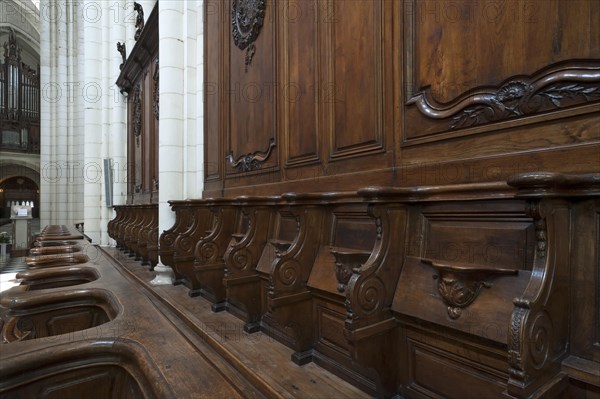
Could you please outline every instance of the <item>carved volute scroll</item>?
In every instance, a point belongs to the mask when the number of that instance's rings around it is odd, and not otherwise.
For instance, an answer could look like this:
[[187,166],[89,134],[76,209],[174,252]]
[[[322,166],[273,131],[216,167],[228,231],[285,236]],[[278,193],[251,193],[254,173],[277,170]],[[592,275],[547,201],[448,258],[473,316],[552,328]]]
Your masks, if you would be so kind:
[[297,292],[306,290],[306,285],[319,245],[323,244],[326,238],[323,231],[327,218],[327,213],[325,207],[312,204],[302,205],[300,199],[294,194],[284,194],[283,197],[289,202],[294,203],[289,208],[290,213],[295,216],[298,222],[298,233],[291,244],[275,241],[276,253],[275,267],[271,276],[269,287],[269,297],[274,299],[283,294]]
[[229,165],[236,169],[240,172],[245,172],[257,170],[261,168],[263,163],[269,158],[271,154],[273,149],[276,145],[275,140],[271,137],[267,150],[263,152],[257,151],[253,153],[240,156],[239,158],[234,160],[233,151],[230,150],[226,157],[226,158],[229,163]]
[[528,398],[536,390],[545,384],[552,384],[560,370],[560,363],[568,350],[568,325],[569,307],[568,286],[570,269],[571,213],[567,198],[583,198],[593,196],[600,196],[600,173],[575,176],[552,173],[527,173],[512,177],[508,182],[519,190],[517,196],[529,200],[528,213],[535,221],[536,251],[534,257],[531,279],[523,294],[513,300],[514,306],[509,332],[508,349],[510,372],[508,387],[508,394],[518,398]]
[[449,128],[450,130],[474,126],[486,123],[509,119],[584,103],[600,100],[600,63],[591,61],[582,63],[570,63],[539,71],[530,76],[516,76],[509,79],[500,86],[495,88],[483,87],[470,92],[446,104],[441,104],[436,101],[428,88],[409,99],[407,104],[415,104],[421,113],[430,118],[437,119],[451,118]]
[[232,18],[231,22],[233,39],[236,46],[242,50],[246,50],[245,63],[245,71],[247,72],[252,60],[254,54],[256,50],[254,43],[258,36],[262,27],[264,20],[266,8],[266,4],[265,0],[233,0],[232,5]]
[[504,269],[472,265],[458,264],[451,264],[430,259],[422,258],[421,261],[433,267],[437,272],[433,277],[438,280],[438,290],[444,301],[447,306],[448,316],[452,319],[458,319],[462,313],[462,310],[474,302],[482,288],[491,288],[493,284],[488,281],[493,277],[499,275],[513,275],[518,274],[518,270],[512,269]]
[[369,206],[368,211],[370,216],[377,220],[377,239],[370,257],[360,268],[353,269],[346,290],[346,305],[347,315],[345,328],[349,334],[360,327],[392,318],[389,310],[393,297],[395,288],[401,269],[400,265],[385,267],[386,262],[395,262],[403,257],[405,237],[408,219],[407,207],[402,204],[377,204]]
[[177,237],[189,228],[191,221],[193,220],[191,216],[191,207],[185,206],[187,201],[169,201],[171,208],[175,213],[175,223],[170,229],[163,231],[159,238],[160,248],[160,255],[162,263],[173,268],[173,256],[175,252],[175,242]]
[[221,311],[226,309],[226,291],[223,281],[225,274],[225,266],[224,255],[231,241],[231,236],[238,231],[241,209],[230,199],[219,198],[208,201],[208,206],[217,212],[217,221],[212,231],[197,243],[194,250],[194,259],[191,277],[191,294],[197,292],[212,302],[212,311]]
[[239,202],[243,212],[248,219],[248,228],[244,235],[238,235],[235,242],[229,245],[225,253],[224,257],[227,267],[226,278],[233,278],[249,274],[253,274],[261,254],[268,240],[273,234],[277,212],[277,207],[273,206],[279,201],[280,197],[239,197],[235,200]]

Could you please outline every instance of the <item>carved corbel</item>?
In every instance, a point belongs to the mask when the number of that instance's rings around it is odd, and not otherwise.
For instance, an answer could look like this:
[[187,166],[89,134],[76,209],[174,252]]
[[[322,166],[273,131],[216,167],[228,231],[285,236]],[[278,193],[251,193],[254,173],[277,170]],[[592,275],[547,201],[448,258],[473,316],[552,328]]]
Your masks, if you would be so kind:
[[458,319],[462,313],[462,310],[472,304],[478,296],[482,288],[491,288],[493,284],[488,281],[493,277],[499,275],[503,275],[518,274],[518,270],[512,269],[503,269],[472,265],[455,264],[423,258],[420,260],[429,265],[435,269],[437,273],[433,277],[438,280],[438,291],[447,307],[448,316],[452,319]]
[[117,50],[120,54],[122,58],[122,62],[119,67],[120,70],[122,70],[124,65],[126,61],[126,45],[125,43],[117,42],[116,47],[117,45]]
[[331,248],[331,253],[335,256],[336,277],[338,281],[337,288],[338,292],[345,292],[348,283],[354,269],[359,269],[367,260],[370,256],[370,252],[365,252],[341,249],[335,248]]

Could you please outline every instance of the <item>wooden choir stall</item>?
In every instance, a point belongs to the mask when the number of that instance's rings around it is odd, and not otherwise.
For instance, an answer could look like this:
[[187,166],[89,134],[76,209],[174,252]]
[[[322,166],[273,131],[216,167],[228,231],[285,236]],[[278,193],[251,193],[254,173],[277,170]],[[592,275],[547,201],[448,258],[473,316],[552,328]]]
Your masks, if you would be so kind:
[[[3,297],[3,350],[9,350],[9,366],[0,365],[0,396],[26,392],[45,381],[61,392],[78,392],[109,380],[118,397],[413,398],[600,399],[600,40],[600,3],[593,1],[539,0],[524,2],[413,0],[283,0],[278,2],[243,0],[204,0],[204,189],[202,198],[169,200],[175,222],[171,228],[158,232],[157,123],[152,106],[158,54],[148,47],[133,48],[120,76],[128,82],[130,127],[128,154],[133,163],[127,205],[117,206],[107,230],[118,247],[97,249],[102,256],[80,264],[77,281],[92,287],[62,294],[62,302],[78,295],[95,298],[90,304],[93,323],[119,329],[113,341],[72,334],[70,347],[60,335],[54,342],[26,330],[22,312],[54,295],[50,290],[35,298],[36,273],[54,273],[50,267],[22,274],[24,288]],[[152,269],[159,261],[174,271],[174,285],[151,286]],[[155,9],[138,42],[158,33]],[[39,367],[34,386],[19,371]],[[21,348],[43,354],[45,363],[38,365]],[[65,345],[68,356],[54,359],[53,345]],[[91,360],[75,362],[79,352]],[[69,375],[80,384],[63,383]]]

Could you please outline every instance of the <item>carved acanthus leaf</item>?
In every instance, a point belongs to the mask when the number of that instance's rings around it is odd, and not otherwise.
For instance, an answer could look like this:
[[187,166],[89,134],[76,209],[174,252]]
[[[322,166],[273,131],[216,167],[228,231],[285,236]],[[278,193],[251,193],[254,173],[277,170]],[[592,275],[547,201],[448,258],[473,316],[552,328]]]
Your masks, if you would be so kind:
[[548,70],[540,71],[530,76],[515,76],[497,88],[483,87],[472,91],[446,104],[440,104],[434,99],[430,87],[420,92],[408,100],[407,104],[415,104],[421,113],[432,119],[442,119],[451,118],[449,128],[450,130],[469,127],[491,122],[509,119],[569,106],[580,103],[595,101],[600,99],[600,62],[589,62],[581,64],[575,63],[565,64]]
[[511,275],[518,274],[518,270],[512,269],[504,269],[482,266],[468,265],[450,264],[422,257],[421,261],[433,267],[438,273],[432,277],[438,280],[438,291],[447,307],[448,316],[452,319],[458,319],[462,313],[462,310],[473,303],[480,293],[482,288],[491,288],[492,285],[487,280],[498,275]]
[[241,172],[246,172],[260,169],[263,163],[268,159],[271,154],[273,149],[276,146],[275,141],[272,137],[270,140],[268,149],[264,152],[258,151],[240,156],[237,160],[234,160],[233,155],[233,151],[231,151],[227,154],[226,158],[231,166],[235,168]]

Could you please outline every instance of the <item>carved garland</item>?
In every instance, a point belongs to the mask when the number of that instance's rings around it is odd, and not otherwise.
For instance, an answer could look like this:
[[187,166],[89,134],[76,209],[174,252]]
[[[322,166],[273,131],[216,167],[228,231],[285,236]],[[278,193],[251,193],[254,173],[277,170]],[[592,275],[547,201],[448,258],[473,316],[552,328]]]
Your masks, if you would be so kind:
[[235,45],[242,50],[246,49],[245,64],[245,71],[247,72],[256,50],[254,43],[258,36],[264,21],[266,6],[265,0],[233,0],[232,7],[232,33]]
[[230,165],[235,168],[240,172],[245,172],[257,170],[261,168],[263,163],[269,158],[271,154],[274,147],[276,146],[274,138],[271,138],[270,140],[268,149],[264,152],[258,151],[240,156],[237,160],[234,160],[233,151],[230,150],[226,157]]
[[498,88],[480,88],[447,104],[440,104],[434,99],[430,89],[428,88],[409,99],[407,104],[415,104],[421,113],[432,119],[444,119],[452,117],[449,127],[450,130],[469,127],[491,122],[520,117],[530,114],[566,107],[577,103],[594,101],[600,99],[600,64],[596,62],[583,64],[569,64],[547,71],[541,71],[529,76],[515,76]]
[[141,86],[139,82],[135,87],[134,91],[133,100],[134,107],[133,112],[133,132],[136,139],[136,145],[139,146],[140,142],[140,137],[142,130],[142,107],[141,90]]
[[156,120],[160,119],[159,118],[159,57],[157,57],[154,62],[155,66],[153,77],[153,109]]

